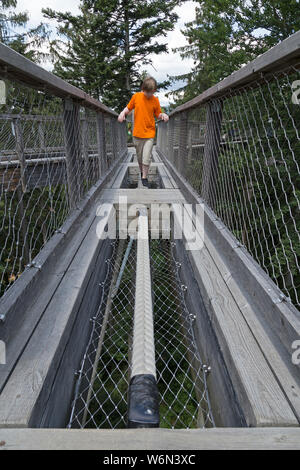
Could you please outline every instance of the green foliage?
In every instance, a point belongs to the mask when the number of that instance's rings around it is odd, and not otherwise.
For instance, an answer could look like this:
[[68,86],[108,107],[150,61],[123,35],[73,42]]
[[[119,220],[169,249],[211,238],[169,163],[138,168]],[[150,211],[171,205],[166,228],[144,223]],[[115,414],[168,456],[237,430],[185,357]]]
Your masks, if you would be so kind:
[[300,29],[299,0],[231,0],[216,1],[212,0],[197,0],[199,5],[196,9],[196,16],[194,20],[185,24],[185,28],[182,32],[188,41],[187,45],[171,49],[179,52],[182,58],[191,57],[194,61],[194,67],[186,74],[170,76],[170,81],[187,80],[186,84],[175,91],[169,92],[169,97],[173,96],[175,102],[170,106],[173,108],[191,99],[269,49]]
[[[37,26],[32,28],[27,28],[28,20],[29,22],[29,17],[27,12],[16,13],[14,10],[17,6],[17,0],[0,0],[0,42],[10,47],[34,62],[41,62],[49,56],[47,53],[41,52],[41,47],[49,37],[49,32],[47,26],[42,22]],[[26,32],[17,32],[16,28],[26,28]]]
[[[118,110],[126,105],[132,93],[139,90],[142,76],[141,66],[153,63],[149,54],[159,54],[167,51],[167,43],[159,44],[155,39],[173,29],[178,16],[172,9],[182,1],[176,0],[161,1],[129,0],[82,0],[80,6],[80,14],[75,16],[68,12],[64,13],[54,11],[49,8],[42,10],[46,18],[56,19],[59,23],[58,32],[61,38],[50,42],[51,52],[54,59],[54,73],[84,90],[107,105]],[[159,83],[159,88],[167,87],[167,83]]]
[[[26,264],[36,256],[45,244],[54,233],[56,229],[60,227],[65,220],[66,212],[60,208],[68,206],[66,190],[64,185],[51,186],[53,187],[36,188],[27,192],[22,195],[23,212],[17,194],[17,190],[4,191],[1,196],[0,201],[0,245],[1,249],[0,270],[0,274],[3,279],[0,285],[0,297],[9,285],[15,281],[22,273]],[[21,221],[23,221],[26,232],[26,240],[24,240],[23,233],[21,229]],[[30,259],[26,259],[26,250],[27,248]]]
[[[300,188],[300,143],[295,125],[299,118],[299,106],[292,103],[290,83],[298,78],[297,70],[287,76],[279,73],[273,79],[269,78],[259,87],[249,87],[233,96],[223,100],[223,120],[221,133],[227,144],[221,145],[218,162],[218,170],[213,200],[213,209],[238,239],[242,242],[257,261],[295,305],[299,305],[300,293],[300,276],[298,267],[300,263],[300,245],[299,241],[300,223],[299,212]],[[186,176],[196,190],[201,194],[203,155],[195,148],[192,161],[186,171]],[[239,143],[228,137],[233,127],[238,130],[237,136]]]

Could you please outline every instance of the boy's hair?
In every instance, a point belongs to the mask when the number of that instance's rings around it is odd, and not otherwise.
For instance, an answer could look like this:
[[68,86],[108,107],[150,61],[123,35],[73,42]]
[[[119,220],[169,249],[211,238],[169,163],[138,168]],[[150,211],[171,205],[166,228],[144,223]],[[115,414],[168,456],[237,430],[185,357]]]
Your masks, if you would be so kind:
[[143,81],[141,85],[141,89],[144,91],[151,91],[155,92],[157,89],[157,82],[154,77],[150,76],[147,76]]

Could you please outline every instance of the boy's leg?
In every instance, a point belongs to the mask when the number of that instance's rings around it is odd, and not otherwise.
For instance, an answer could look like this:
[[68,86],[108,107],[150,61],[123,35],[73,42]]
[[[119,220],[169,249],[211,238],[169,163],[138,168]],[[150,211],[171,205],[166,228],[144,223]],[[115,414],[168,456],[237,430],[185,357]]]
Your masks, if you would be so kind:
[[150,138],[146,140],[143,149],[142,160],[142,164],[143,178],[147,178],[148,173],[152,155],[152,150],[154,142],[154,138]]
[[137,158],[140,170],[141,174],[142,172],[142,161],[143,147],[144,143],[142,139],[136,138],[138,137],[133,136],[133,141],[136,151]]

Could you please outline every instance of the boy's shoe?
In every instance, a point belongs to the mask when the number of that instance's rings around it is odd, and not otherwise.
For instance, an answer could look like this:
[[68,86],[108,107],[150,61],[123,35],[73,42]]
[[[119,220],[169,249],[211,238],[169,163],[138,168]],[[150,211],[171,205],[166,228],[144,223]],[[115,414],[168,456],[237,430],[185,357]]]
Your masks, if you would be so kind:
[[147,187],[148,189],[148,179],[146,178],[142,178],[142,182],[143,186]]

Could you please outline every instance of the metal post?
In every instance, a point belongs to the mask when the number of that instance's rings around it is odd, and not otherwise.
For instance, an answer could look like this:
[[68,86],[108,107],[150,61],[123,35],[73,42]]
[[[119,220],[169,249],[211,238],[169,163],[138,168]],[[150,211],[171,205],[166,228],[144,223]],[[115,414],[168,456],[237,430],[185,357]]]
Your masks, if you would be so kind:
[[118,151],[117,146],[116,127],[116,119],[115,117],[111,117],[110,120],[111,137],[112,143],[112,159],[114,162],[117,158],[117,153]]
[[223,102],[217,99],[207,104],[206,126],[206,130],[204,146],[203,166],[201,195],[206,202],[213,208],[214,195],[216,194],[216,186],[218,170],[218,158],[220,149],[222,114]]
[[20,120],[21,119],[17,118],[13,120],[13,123],[15,132],[16,142],[16,151],[18,159],[20,163],[20,175],[23,194],[24,193],[26,192],[26,163],[24,151],[24,147],[23,134]]
[[40,148],[43,149],[45,148],[45,137],[43,123],[45,121],[39,120],[38,121],[38,132],[40,144]]
[[23,133],[20,119],[18,118],[13,120],[13,124],[15,132],[16,144],[16,151],[18,159],[20,163],[20,175],[21,187],[18,183],[17,188],[17,192],[19,211],[19,217],[22,236],[23,240],[24,250],[24,264],[27,264],[30,260],[30,253],[27,236],[28,229],[28,225],[23,200],[23,194],[27,192],[26,181],[26,162],[24,150],[24,146]]
[[187,161],[188,165],[190,165],[192,161],[192,148],[193,138],[192,140],[193,132],[193,125],[191,122],[188,128],[187,148]]
[[180,113],[179,130],[179,143],[178,158],[178,162],[177,167],[180,174],[183,174],[186,166],[187,156],[187,150],[188,128],[188,112],[184,111]]
[[66,151],[66,164],[68,188],[69,195],[70,207],[75,208],[80,197],[80,166],[81,139],[80,132],[80,118],[79,114],[80,106],[79,104],[70,99],[63,99],[63,113],[64,131]]
[[174,157],[174,132],[175,118],[173,117],[171,117],[168,122],[168,157],[169,161],[173,163]]
[[104,116],[102,112],[96,112],[97,132],[98,151],[99,173],[99,177],[101,177],[105,170],[105,156],[106,150],[105,133],[105,129]]
[[85,115],[82,119],[82,153],[84,164],[84,180],[86,185],[88,186],[89,182],[89,165],[88,140],[88,123],[87,118]]

